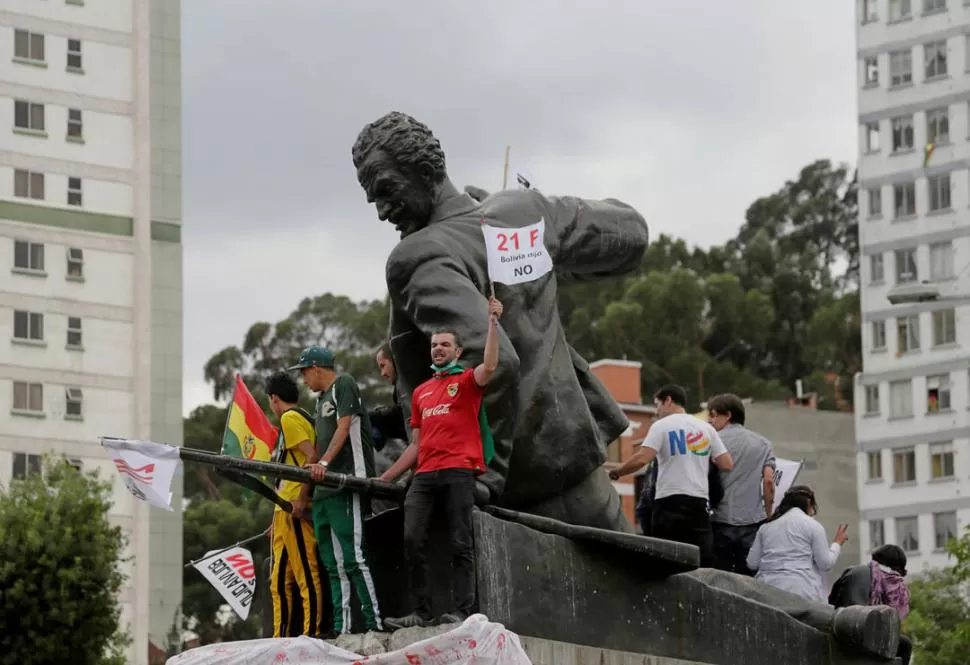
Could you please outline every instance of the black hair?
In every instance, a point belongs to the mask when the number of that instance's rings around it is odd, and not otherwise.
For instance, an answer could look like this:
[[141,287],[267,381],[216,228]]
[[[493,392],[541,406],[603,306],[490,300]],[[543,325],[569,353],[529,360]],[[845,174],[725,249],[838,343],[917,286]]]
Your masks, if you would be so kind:
[[902,548],[893,544],[886,544],[874,550],[871,555],[872,560],[878,563],[888,567],[901,575],[905,577],[907,573],[906,567],[907,561],[907,556]]
[[458,348],[463,348],[461,339],[459,335],[456,330],[448,328],[444,328],[433,331],[432,335],[445,334],[449,334],[453,336],[455,345]]
[[276,396],[282,401],[289,404],[296,404],[299,400],[299,389],[295,380],[290,374],[281,371],[274,374],[268,379],[265,389],[268,396]]
[[745,425],[745,408],[741,398],[733,394],[720,394],[712,398],[708,403],[707,410],[711,413],[730,416],[730,422],[739,425]]
[[809,487],[804,485],[792,486],[784,495],[777,510],[773,514],[767,521],[770,522],[779,518],[793,508],[798,508],[807,514],[810,508],[814,508],[815,512],[818,513],[818,507],[813,490]]
[[681,407],[686,408],[687,402],[687,395],[686,391],[682,386],[674,384],[667,384],[662,387],[655,393],[654,398],[662,403],[669,397],[673,403]]
[[391,351],[389,342],[384,342],[386,343],[382,343],[378,349],[377,354],[383,356],[389,360],[394,364],[394,359]]
[[371,152],[376,149],[383,151],[400,168],[410,170],[424,177],[426,167],[431,181],[426,183],[430,188],[443,182],[447,176],[445,162],[445,156],[439,141],[425,124],[404,113],[393,111],[370,123],[361,130],[352,148],[352,155],[354,166],[359,169]]

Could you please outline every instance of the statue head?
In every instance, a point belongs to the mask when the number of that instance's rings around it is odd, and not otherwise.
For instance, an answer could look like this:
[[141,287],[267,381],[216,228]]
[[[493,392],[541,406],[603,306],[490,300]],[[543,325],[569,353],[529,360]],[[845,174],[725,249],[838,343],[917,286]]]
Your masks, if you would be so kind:
[[364,127],[353,144],[352,155],[359,182],[366,194],[368,202],[375,204],[379,219],[394,224],[402,238],[428,225],[434,210],[437,194],[447,178],[444,153],[439,142],[427,126],[408,115],[398,112],[391,112]]

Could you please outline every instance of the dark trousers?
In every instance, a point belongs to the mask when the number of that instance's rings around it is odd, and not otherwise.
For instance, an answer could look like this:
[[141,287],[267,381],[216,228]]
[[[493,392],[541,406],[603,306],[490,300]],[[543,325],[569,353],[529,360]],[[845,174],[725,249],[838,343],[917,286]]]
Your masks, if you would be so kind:
[[635,508],[635,516],[638,524],[644,536],[652,536],[652,509],[653,497],[652,492],[644,491],[641,495]]
[[911,659],[913,647],[911,640],[907,637],[902,635],[901,634],[897,651],[897,656],[900,660],[902,665],[909,665]]
[[652,511],[652,537],[695,545],[700,549],[700,567],[710,567],[713,563],[713,539],[706,499],[682,495],[673,495],[654,500]]
[[747,567],[746,559],[761,523],[746,525],[735,525],[716,522],[712,523],[714,555],[714,568],[747,576],[754,576],[754,572]]
[[455,610],[466,615],[472,614],[475,602],[475,575],[472,515],[474,500],[475,477],[473,471],[462,469],[447,469],[415,474],[404,502],[404,545],[415,612],[424,618],[431,618],[431,595],[426,562],[426,545],[432,518],[436,510],[443,510],[447,519],[452,563],[452,578]]

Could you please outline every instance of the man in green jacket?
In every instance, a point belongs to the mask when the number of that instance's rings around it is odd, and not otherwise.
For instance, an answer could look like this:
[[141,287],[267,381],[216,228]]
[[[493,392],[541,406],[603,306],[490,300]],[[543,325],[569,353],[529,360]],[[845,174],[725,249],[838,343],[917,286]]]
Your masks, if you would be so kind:
[[[328,470],[360,477],[375,477],[374,452],[371,424],[356,382],[352,376],[335,372],[334,356],[327,348],[312,346],[303,350],[297,363],[289,370],[299,370],[307,387],[318,394],[315,414],[318,462],[307,465],[314,480],[322,480]],[[320,554],[328,573],[334,610],[334,631],[339,634],[351,632],[351,584],[358,594],[367,630],[384,630],[372,576],[366,560],[363,538],[364,515],[368,512],[366,498],[352,491],[316,486],[312,501],[312,518]]]

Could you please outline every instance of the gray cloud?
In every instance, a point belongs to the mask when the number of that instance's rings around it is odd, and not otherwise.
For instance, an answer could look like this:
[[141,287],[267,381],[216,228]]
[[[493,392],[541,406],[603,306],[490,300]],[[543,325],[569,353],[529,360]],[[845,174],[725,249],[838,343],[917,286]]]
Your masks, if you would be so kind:
[[200,367],[213,351],[240,341],[249,323],[283,318],[302,297],[332,289],[359,299],[383,295],[383,261],[396,240],[392,229],[379,223],[357,185],[349,152],[361,126],[392,109],[408,112],[429,124],[442,141],[455,184],[500,187],[504,145],[512,145],[512,171],[521,171],[546,192],[618,197],[638,207],[650,221],[653,233],[668,232],[705,246],[733,235],[752,199],[775,189],[802,166],[819,156],[853,162],[856,153],[854,8],[843,0],[810,2],[692,0],[675,3],[544,0],[461,3],[438,0],[344,2],[297,0],[202,0],[182,3],[185,290],[185,409],[209,398]]

